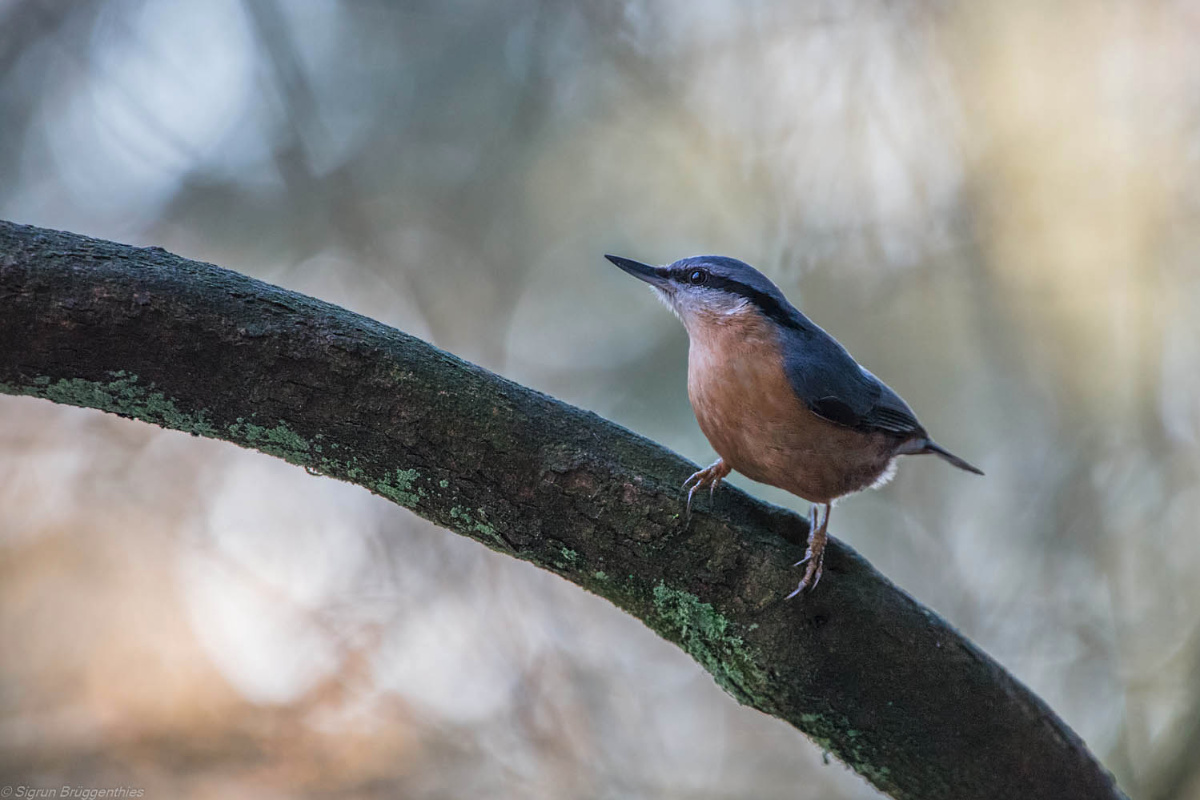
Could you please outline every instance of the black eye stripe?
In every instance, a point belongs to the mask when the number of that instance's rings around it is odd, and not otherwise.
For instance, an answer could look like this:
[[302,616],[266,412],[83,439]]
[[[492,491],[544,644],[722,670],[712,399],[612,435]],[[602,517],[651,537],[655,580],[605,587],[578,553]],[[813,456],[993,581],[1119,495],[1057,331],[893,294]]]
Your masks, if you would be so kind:
[[782,325],[790,327],[802,327],[789,310],[772,296],[739,281],[694,268],[672,270],[671,277],[681,283],[692,284],[690,277],[693,273],[704,272],[705,278],[701,283],[707,288],[721,290],[744,298],[754,304],[764,315]]

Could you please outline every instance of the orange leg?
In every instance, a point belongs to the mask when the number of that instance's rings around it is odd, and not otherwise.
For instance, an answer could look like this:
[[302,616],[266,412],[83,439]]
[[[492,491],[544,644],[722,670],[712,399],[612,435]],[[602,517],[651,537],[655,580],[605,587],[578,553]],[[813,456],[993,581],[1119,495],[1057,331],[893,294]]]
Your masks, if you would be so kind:
[[822,575],[824,550],[827,540],[827,530],[832,503],[824,503],[825,512],[823,516],[819,515],[819,508],[817,504],[812,505],[809,518],[810,530],[808,541],[808,547],[805,558],[795,564],[796,567],[807,563],[805,573],[798,586],[786,599],[790,599],[804,591],[815,589]]
[[716,462],[690,476],[683,484],[683,488],[688,490],[686,513],[686,519],[690,521],[693,497],[697,490],[705,486],[709,488],[710,498],[719,484],[732,470],[722,459],[718,459]]

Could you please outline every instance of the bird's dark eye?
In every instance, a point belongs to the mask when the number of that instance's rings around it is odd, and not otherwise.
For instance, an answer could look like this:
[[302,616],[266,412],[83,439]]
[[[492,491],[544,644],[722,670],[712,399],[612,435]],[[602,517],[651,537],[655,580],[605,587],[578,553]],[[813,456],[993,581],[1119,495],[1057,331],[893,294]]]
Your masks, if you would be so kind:
[[689,283],[693,285],[703,285],[708,279],[708,274],[705,270],[696,269],[689,272],[687,278]]

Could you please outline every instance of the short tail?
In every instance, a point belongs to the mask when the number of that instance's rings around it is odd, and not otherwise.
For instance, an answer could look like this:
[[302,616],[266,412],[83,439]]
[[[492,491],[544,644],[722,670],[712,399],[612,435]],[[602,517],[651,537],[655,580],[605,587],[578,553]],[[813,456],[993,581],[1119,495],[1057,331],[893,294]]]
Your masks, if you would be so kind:
[[935,454],[947,462],[960,469],[979,475],[984,475],[983,471],[974,466],[943,448],[932,440],[927,440],[925,446],[919,452],[925,454]]

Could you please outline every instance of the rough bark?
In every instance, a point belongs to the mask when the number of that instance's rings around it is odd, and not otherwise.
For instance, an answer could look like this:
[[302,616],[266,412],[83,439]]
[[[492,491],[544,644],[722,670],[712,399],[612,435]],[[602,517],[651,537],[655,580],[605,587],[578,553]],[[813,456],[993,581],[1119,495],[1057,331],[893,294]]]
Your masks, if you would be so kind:
[[795,585],[806,525],[801,518],[726,487],[685,526],[679,486],[696,466],[662,447],[599,417],[504,379],[406,334],[335,306],[155,248],[144,249],[0,221],[0,392],[93,408],[262,451],[334,478],[355,483],[495,550],[533,563],[611,601],[687,652],[737,701],[787,721],[895,798],[1062,800],[1123,797],[1111,777],[1051,709],[951,626],[896,587],[844,544],[832,541],[820,588],[794,601],[782,599]]

